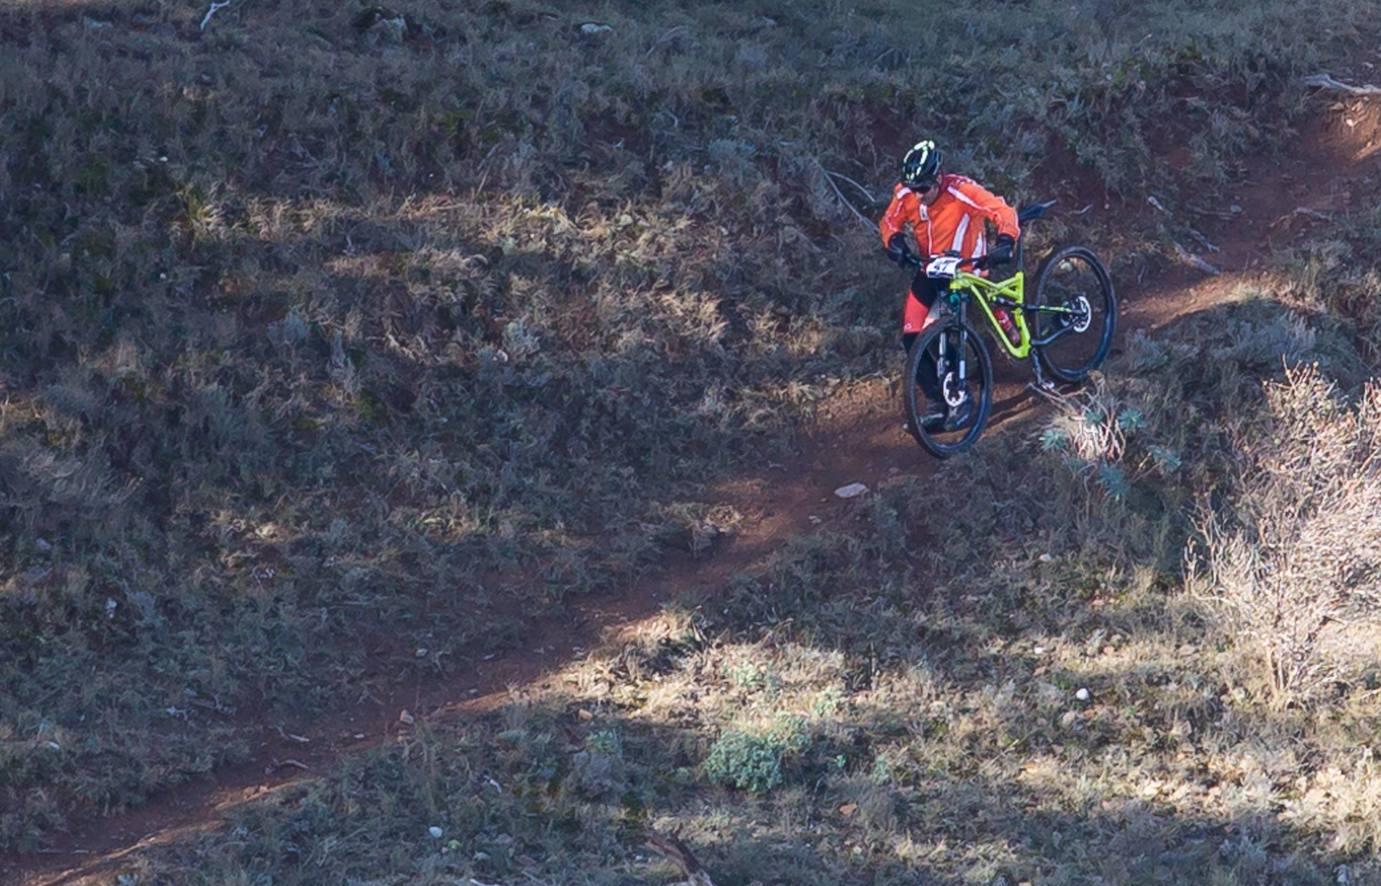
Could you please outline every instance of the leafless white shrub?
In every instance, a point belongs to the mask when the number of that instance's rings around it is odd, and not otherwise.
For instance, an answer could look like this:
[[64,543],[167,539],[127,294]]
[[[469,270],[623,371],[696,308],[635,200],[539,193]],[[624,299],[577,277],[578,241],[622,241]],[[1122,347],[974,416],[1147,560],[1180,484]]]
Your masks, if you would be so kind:
[[1238,438],[1243,458],[1239,474],[1240,494],[1230,512],[1211,513],[1203,522],[1205,596],[1239,642],[1249,645],[1266,668],[1276,704],[1303,700],[1340,676],[1341,658],[1333,654],[1328,640],[1332,627],[1374,620],[1381,614],[1381,383],[1370,382],[1356,407],[1346,405],[1333,383],[1312,366],[1288,370],[1283,381],[1266,385],[1267,422]]

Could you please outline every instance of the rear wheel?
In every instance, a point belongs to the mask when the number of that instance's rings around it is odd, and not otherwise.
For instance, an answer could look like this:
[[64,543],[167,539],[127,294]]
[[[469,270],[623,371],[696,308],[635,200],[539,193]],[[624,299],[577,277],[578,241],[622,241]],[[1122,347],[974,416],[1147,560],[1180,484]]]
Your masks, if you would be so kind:
[[951,317],[947,322],[937,323],[921,334],[911,347],[906,367],[904,395],[908,429],[922,446],[936,458],[946,458],[970,448],[980,436],[989,417],[993,382],[991,360],[980,335],[966,324]]
[[1105,359],[1111,344],[1116,322],[1116,299],[1111,279],[1107,271],[1092,251],[1082,246],[1066,246],[1054,252],[1044,260],[1037,271],[1033,304],[1037,308],[1027,312],[1028,324],[1032,326],[1033,341],[1049,340],[1046,344],[1035,346],[1034,350],[1050,374],[1064,382],[1072,383],[1081,381]]

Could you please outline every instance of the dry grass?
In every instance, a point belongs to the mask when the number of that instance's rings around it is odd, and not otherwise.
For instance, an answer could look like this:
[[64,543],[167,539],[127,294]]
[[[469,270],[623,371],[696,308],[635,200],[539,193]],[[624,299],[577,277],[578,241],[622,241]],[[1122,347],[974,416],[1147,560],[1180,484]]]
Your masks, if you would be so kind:
[[[1381,777],[1367,747],[1381,721],[1376,668],[1311,704],[1280,708],[1268,682],[1244,668],[1256,640],[1223,628],[1182,585],[1178,558],[1194,531],[1191,506],[1204,491],[1222,514],[1247,513],[1258,492],[1222,441],[1293,414],[1306,402],[1291,385],[1319,383],[1312,370],[1263,384],[1252,342],[1309,341],[1301,356],[1346,355],[1352,345],[1263,295],[1182,320],[1160,339],[1143,339],[1112,365],[1085,403],[1138,410],[1143,420],[1124,424],[1122,447],[1090,453],[1105,464],[1127,465],[1125,490],[1070,481],[1089,472],[1073,452],[1010,436],[946,467],[935,483],[898,482],[864,498],[838,531],[799,539],[760,576],[697,608],[669,611],[641,626],[634,639],[588,656],[486,721],[434,725],[287,797],[249,809],[230,830],[131,861],[123,873],[154,881],[233,882],[271,871],[276,882],[483,883],[677,883],[675,870],[641,850],[647,830],[678,831],[719,883],[1033,883],[1332,884],[1381,882],[1374,808]],[[1183,465],[1132,470],[1158,444],[1183,452]],[[998,468],[1014,455],[1029,459],[1033,471],[1012,491]],[[1331,406],[1340,437],[1373,407]],[[1277,453],[1295,452],[1298,439],[1282,433]],[[1050,426],[1070,430],[1071,414],[1053,416]],[[1338,462],[1319,478],[1329,488]]]
[[[407,2],[402,30],[360,30],[355,10],[335,3],[246,0],[218,13],[203,33],[201,3],[23,1],[0,11],[0,625],[0,846],[35,847],[70,817],[139,804],[151,792],[244,756],[247,706],[271,718],[311,713],[432,666],[413,651],[463,665],[479,638],[512,636],[518,612],[548,608],[655,568],[668,546],[698,548],[734,518],[697,511],[704,483],[790,451],[796,426],[833,382],[892,368],[897,279],[821,177],[822,164],[882,192],[914,124],[955,146],[953,162],[1020,200],[1060,187],[1117,209],[1141,204],[1147,183],[1170,208],[1188,207],[1229,180],[1246,148],[1268,147],[1295,105],[1290,80],[1373,25],[1362,3],[1279,0],[1247,9],[1200,3],[987,3],[916,19],[890,3],[763,8],[733,4],[610,6],[597,13],[613,30],[583,36],[577,13],[532,2]],[[1179,505],[1144,484],[1115,507],[1060,486],[1094,540],[1144,526],[1157,563],[1177,553],[1159,512]],[[1078,233],[1129,266],[1156,251],[1154,229],[1106,230],[1094,212]],[[472,784],[412,772],[422,747],[377,762],[435,804]],[[363,855],[338,871],[390,870],[411,851],[331,840]],[[297,836],[278,843],[247,870],[293,869]],[[1182,126],[1191,159],[1161,150],[1167,118]],[[616,819],[586,851],[618,854]],[[1208,443],[1182,456],[1197,472],[1220,453]],[[391,802],[383,791],[352,808],[387,817]],[[783,771],[814,772],[806,752],[782,755]],[[522,745],[505,764],[522,771],[535,752]],[[312,864],[342,862],[344,850],[320,849]],[[993,52],[957,51],[955,35]],[[458,812],[466,834],[489,827]],[[1299,29],[1305,13],[1329,29]]]

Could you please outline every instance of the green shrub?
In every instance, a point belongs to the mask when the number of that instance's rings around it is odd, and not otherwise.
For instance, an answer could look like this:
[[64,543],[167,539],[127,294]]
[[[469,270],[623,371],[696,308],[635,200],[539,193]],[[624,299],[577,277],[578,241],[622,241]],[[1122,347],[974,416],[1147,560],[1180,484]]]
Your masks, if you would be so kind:
[[755,734],[734,729],[725,730],[711,747],[703,766],[706,776],[711,782],[753,793],[765,793],[783,783],[785,761],[804,752],[810,743],[804,719],[795,717],[781,719],[767,733]]

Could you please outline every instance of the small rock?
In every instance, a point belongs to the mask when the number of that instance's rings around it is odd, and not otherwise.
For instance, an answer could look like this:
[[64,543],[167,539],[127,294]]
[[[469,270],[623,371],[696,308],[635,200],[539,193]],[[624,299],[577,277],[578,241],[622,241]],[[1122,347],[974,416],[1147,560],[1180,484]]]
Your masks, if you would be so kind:
[[427,657],[429,650],[424,647],[416,649],[415,655],[418,659]]
[[581,720],[587,722],[593,720],[594,715],[591,711],[582,708],[578,710],[577,715]]
[[1088,702],[1091,697],[1090,691],[1086,688],[1080,688],[1076,693],[1076,698],[1082,702]]
[[443,835],[443,829],[438,826],[431,826],[428,830],[429,835],[434,839],[440,839]]
[[1048,651],[1046,647],[1042,645],[1038,645],[1034,647],[1033,652],[1036,655],[1044,655]]
[[840,814],[846,817],[852,817],[857,811],[857,804],[851,803],[846,803],[837,808]]
[[592,22],[586,22],[579,26],[580,33],[587,35],[595,35],[612,32],[614,28],[607,24]]
[[843,499],[850,499],[865,494],[869,491],[867,485],[860,483],[850,483],[835,490],[834,495]]
[[113,618],[118,608],[118,603],[112,598],[108,598],[105,602],[105,613],[108,619]]
[[45,539],[40,537],[35,539],[35,546],[41,553],[49,553],[52,549],[52,544]]
[[1052,562],[1054,558],[1051,554],[1047,553],[1042,553],[1038,558],[1039,561],[1043,563],[1048,563]]
[[1078,714],[1074,711],[1067,711],[1061,716],[1060,723],[1063,728],[1068,729],[1072,728],[1078,719]]
[[399,721],[407,725],[413,725],[415,722],[415,718],[408,710],[404,709],[400,712]]
[[819,525],[823,522],[822,518],[816,515],[809,515],[808,520],[811,524],[815,525]]

